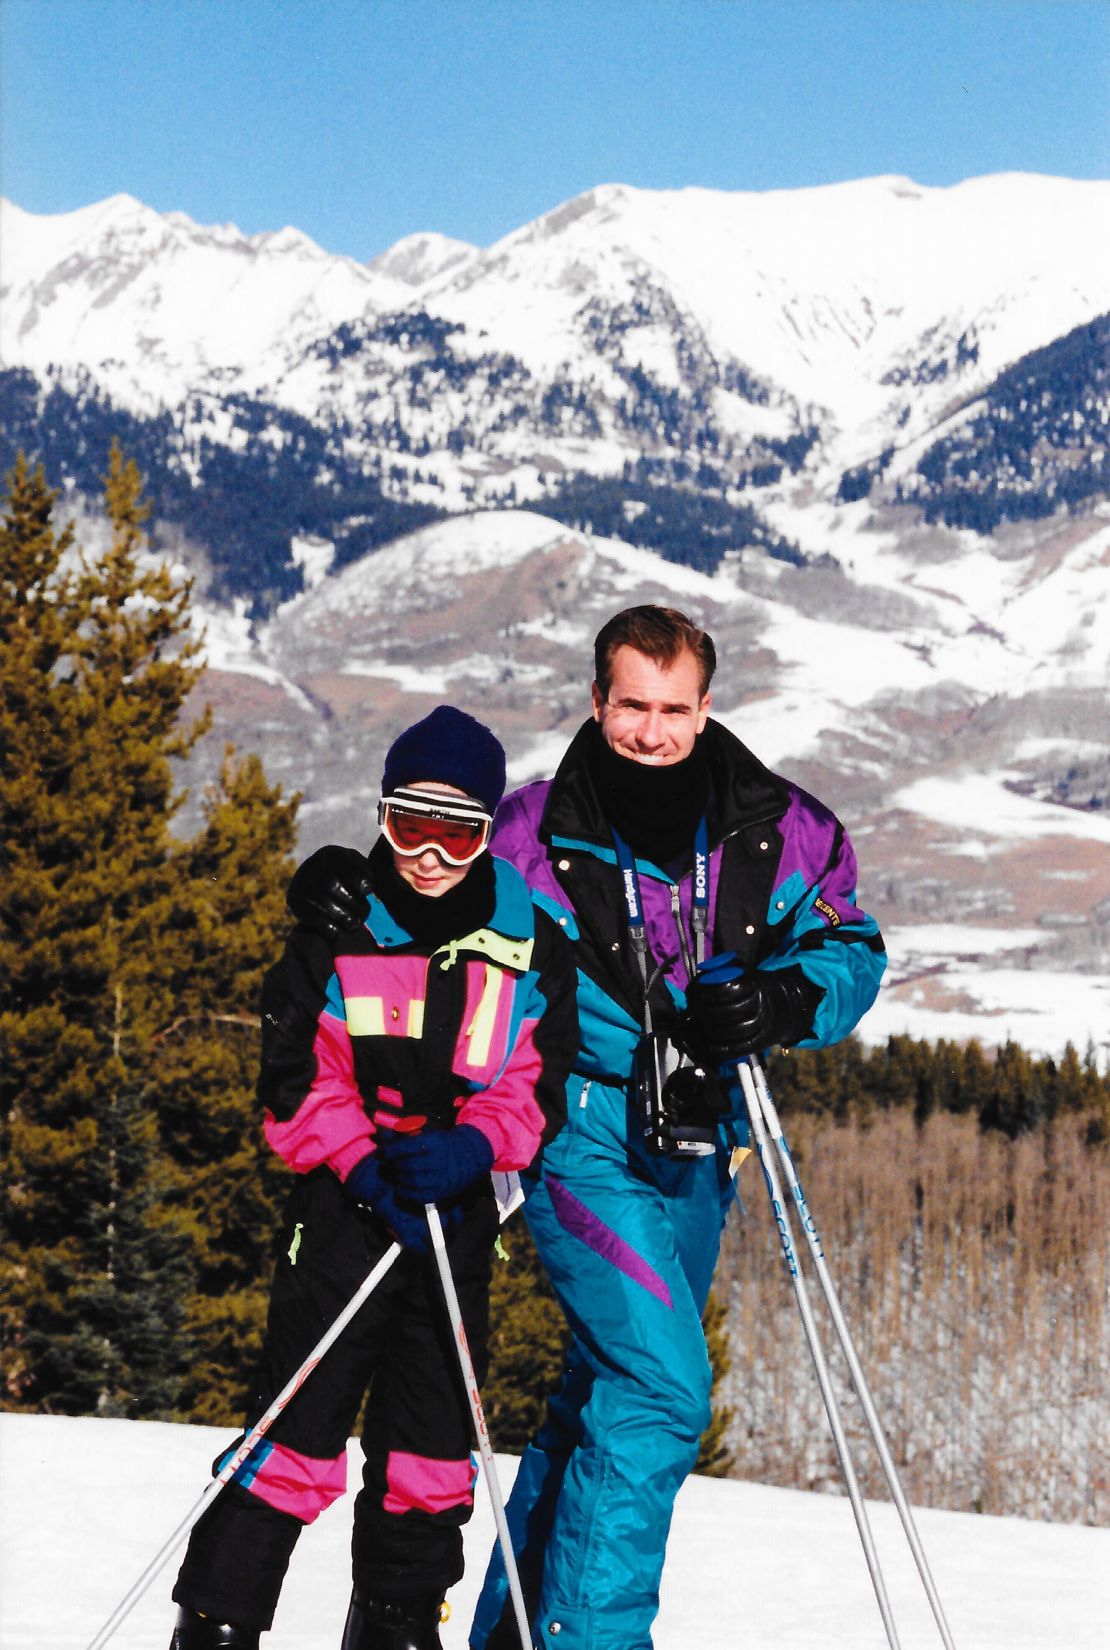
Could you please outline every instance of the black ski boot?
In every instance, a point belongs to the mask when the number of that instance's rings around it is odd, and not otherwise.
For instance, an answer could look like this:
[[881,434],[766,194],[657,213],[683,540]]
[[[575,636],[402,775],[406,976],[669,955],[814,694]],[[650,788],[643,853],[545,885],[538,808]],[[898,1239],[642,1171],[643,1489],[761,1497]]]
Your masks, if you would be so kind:
[[181,1605],[169,1650],[259,1650],[260,1629],[222,1624]]
[[363,1594],[357,1588],[353,1591],[340,1650],[443,1650],[438,1630],[441,1618],[441,1598],[425,1596],[402,1601],[373,1598]]

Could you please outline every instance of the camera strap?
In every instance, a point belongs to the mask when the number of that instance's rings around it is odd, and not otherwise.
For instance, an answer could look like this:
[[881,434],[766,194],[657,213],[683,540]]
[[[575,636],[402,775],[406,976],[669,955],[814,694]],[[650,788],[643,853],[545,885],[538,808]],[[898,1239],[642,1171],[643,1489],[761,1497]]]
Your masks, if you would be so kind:
[[[644,994],[643,1024],[645,1032],[650,1035],[652,1031],[650,989],[653,977],[649,969],[649,955],[643,906],[635,858],[628,844],[616,829],[610,824],[624,894],[630,942],[642,979]],[[704,960],[708,919],[709,889],[709,857],[707,820],[702,815],[695,834],[691,923],[694,934],[696,959],[699,966]]]

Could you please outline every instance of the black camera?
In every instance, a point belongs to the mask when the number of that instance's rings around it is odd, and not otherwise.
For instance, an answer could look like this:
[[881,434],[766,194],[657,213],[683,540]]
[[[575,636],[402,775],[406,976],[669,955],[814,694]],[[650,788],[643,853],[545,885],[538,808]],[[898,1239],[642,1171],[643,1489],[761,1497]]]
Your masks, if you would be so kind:
[[642,1134],[652,1152],[667,1157],[698,1157],[712,1154],[716,1147],[718,1119],[726,1108],[716,1077],[691,1062],[665,1037],[652,1033],[642,1036],[637,1047],[634,1068],[634,1087]]

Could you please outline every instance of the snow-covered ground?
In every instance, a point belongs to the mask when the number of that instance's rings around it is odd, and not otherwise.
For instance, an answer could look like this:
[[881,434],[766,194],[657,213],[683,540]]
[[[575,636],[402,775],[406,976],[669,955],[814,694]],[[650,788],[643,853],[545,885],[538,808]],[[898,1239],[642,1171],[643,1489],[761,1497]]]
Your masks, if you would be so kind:
[[[195,1501],[226,1432],[150,1423],[0,1415],[0,1643],[4,1650],[83,1650]],[[657,1650],[882,1650],[885,1636],[847,1499],[731,1482],[689,1480],[678,1500],[655,1638]],[[1103,1650],[1110,1638],[1110,1531],[924,1510],[917,1514],[918,1527],[958,1650]],[[294,1559],[267,1650],[336,1650],[349,1593],[349,1498],[308,1530]],[[893,1507],[879,1503],[869,1511],[903,1650],[924,1650],[941,1642]],[[442,1634],[445,1650],[464,1650],[471,1611],[494,1530],[484,1485],[467,1536],[468,1574],[451,1596],[452,1615]],[[111,1640],[117,1650],[159,1650],[168,1643],[174,1611],[169,1598],[176,1554]],[[516,1463],[503,1457],[499,1463],[506,1489]]]

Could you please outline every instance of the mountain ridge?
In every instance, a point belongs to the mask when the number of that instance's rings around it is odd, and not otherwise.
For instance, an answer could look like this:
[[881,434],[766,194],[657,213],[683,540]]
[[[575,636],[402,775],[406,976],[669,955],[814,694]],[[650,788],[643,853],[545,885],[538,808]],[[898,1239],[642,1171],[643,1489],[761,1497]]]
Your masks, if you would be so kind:
[[[439,271],[419,294],[440,304],[461,285],[469,292],[484,274],[522,249],[579,238],[587,230],[609,266],[626,254],[662,270],[672,283],[695,295],[702,320],[720,299],[712,261],[703,252],[746,265],[758,253],[754,282],[779,281],[786,296],[818,287],[826,294],[835,279],[858,285],[867,276],[877,292],[894,287],[888,309],[903,307],[907,282],[916,302],[932,303],[947,284],[958,288],[971,270],[1020,259],[1042,279],[1062,264],[1082,310],[1088,284],[1100,291],[1106,308],[1105,252],[1110,234],[1098,228],[1110,215],[1110,184],[1009,173],[932,190],[898,178],[868,179],[795,191],[730,192],[699,189],[648,191],[621,184],[598,186],[509,233],[488,248],[470,248],[463,271]],[[168,223],[196,241],[261,252],[289,231],[247,236],[233,226],[199,226],[180,213],[160,215],[122,194],[75,213],[40,219],[18,208],[17,234],[48,224],[56,237],[67,223],[76,231],[101,219],[141,218],[144,230]],[[363,313],[359,300],[384,295],[373,273],[397,248],[386,249],[367,265],[322,250],[296,230],[298,250],[360,277],[357,295],[345,294],[345,320]],[[739,303],[730,304],[733,329],[714,341],[724,349],[751,341]],[[847,346],[858,349],[862,335],[882,322],[885,306],[868,298],[858,336],[846,333]],[[941,256],[941,268],[930,268],[914,235],[924,226],[927,241]],[[809,268],[818,237],[821,267],[807,280],[800,274]],[[7,364],[40,365],[8,346]],[[21,301],[9,273],[4,275],[9,307]],[[954,219],[960,236],[941,234],[945,224],[922,220]],[[11,269],[13,229],[0,226],[9,248],[5,261]],[[891,234],[890,202],[895,201],[899,233]],[[594,233],[598,217],[610,228],[608,239]],[[772,230],[782,250],[776,259],[768,244]],[[1028,216],[1041,227],[1035,237],[1022,224]],[[1034,346],[1026,339],[1013,358]],[[905,220],[906,203],[912,203],[913,219]],[[220,365],[240,366],[230,354]],[[91,348],[81,362],[94,366]],[[489,310],[504,297],[494,291]]]
[[[48,220],[3,208],[1,457],[29,444],[62,480],[88,487],[84,456],[110,427],[145,459],[157,513],[204,549],[226,594],[252,594],[264,608],[298,588],[289,546],[307,534],[331,540],[337,567],[434,515],[530,503],[580,528],[602,519],[622,537],[614,489],[624,490],[633,540],[706,567],[750,545],[795,561],[828,553],[809,532],[785,533],[775,523],[823,502],[913,508],[926,520],[992,531],[1002,522],[1083,507],[1105,493],[1110,279],[1110,184],[1007,173],[933,190],[896,175],[788,192],[650,191],[603,183],[481,249],[431,233],[409,236],[366,266],[325,253],[294,229],[247,237],[233,226],[198,227],[179,213],[160,216],[127,195]],[[249,517],[250,492],[267,506],[266,547],[254,552],[232,520]]]

